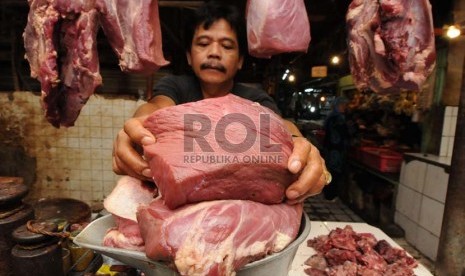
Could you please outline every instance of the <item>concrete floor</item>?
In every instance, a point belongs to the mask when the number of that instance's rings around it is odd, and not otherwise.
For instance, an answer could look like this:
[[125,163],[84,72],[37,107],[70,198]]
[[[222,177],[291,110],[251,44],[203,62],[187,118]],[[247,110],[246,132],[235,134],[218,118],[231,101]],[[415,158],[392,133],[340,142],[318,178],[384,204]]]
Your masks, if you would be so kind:
[[[325,200],[322,194],[308,198],[304,204],[304,209],[309,216],[310,220],[319,221],[355,222],[366,222],[351,210],[351,209],[338,199],[331,201]],[[419,262],[425,266],[434,275],[434,262],[423,255],[406,241],[405,238],[399,237],[390,237]]]

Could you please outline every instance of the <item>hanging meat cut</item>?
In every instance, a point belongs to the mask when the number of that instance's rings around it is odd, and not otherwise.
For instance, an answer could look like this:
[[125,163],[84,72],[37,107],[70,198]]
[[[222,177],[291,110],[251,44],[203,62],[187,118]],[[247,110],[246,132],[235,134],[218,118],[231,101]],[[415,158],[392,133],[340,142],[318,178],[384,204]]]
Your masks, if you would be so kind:
[[310,25],[305,4],[303,0],[247,0],[247,34],[249,53],[253,56],[261,58],[269,58],[273,55],[288,52],[307,52],[308,47],[311,39],[310,30]]
[[98,56],[96,46],[96,37],[98,26],[97,11],[84,3],[75,3],[71,8],[69,5],[57,6],[66,2],[62,1],[29,0],[30,8],[27,25],[24,34],[24,43],[26,51],[26,57],[30,64],[31,76],[40,80],[42,90],[41,101],[47,120],[56,127],[62,126],[72,126],[77,118],[82,107],[93,93],[95,88],[100,85],[102,81],[99,71]]
[[152,171],[154,180],[168,207],[173,209],[184,204],[208,200],[229,199],[244,199],[269,204],[281,203],[285,196],[285,189],[295,180],[295,176],[289,172],[287,166],[288,158],[292,152],[292,137],[279,117],[269,109],[251,101],[230,94],[223,97],[213,98],[161,109],[155,112],[145,121],[144,126],[154,134],[157,139],[155,144],[144,147],[144,152]]
[[426,0],[354,0],[349,6],[346,18],[348,30],[348,45],[350,66],[355,85],[361,90],[369,89],[376,92],[397,92],[403,89],[419,91],[423,84],[434,68],[435,64],[435,49],[434,30],[430,3]]
[[[145,73],[151,72],[168,63],[163,59],[161,48],[161,37],[156,0],[132,1],[123,1],[85,0],[75,1],[53,0],[29,0],[30,9],[28,16],[28,22],[23,35],[26,52],[26,57],[30,64],[31,76],[38,79],[41,84],[41,103],[44,110],[46,119],[55,127],[66,126],[73,126],[81,110],[95,90],[103,82],[99,72],[99,64],[96,39],[100,17],[105,31],[108,35],[112,46],[120,59],[120,65],[123,70],[132,72]],[[121,40],[122,33],[125,39]]]
[[172,211],[165,206],[162,200],[156,200],[146,207],[140,207],[137,216],[139,222],[141,234],[145,242],[146,256],[152,259],[173,262],[181,275],[232,275],[240,268],[248,263],[262,258],[269,254],[281,251],[296,238],[300,225],[302,213],[302,204],[290,205],[284,203],[275,205],[266,205],[250,201],[231,200],[203,202],[182,207]]
[[100,20],[102,28],[109,42],[119,59],[120,66],[123,71],[150,74],[169,63],[163,58],[161,38],[161,31],[158,10],[158,1],[150,0],[129,1],[125,0],[97,0],[97,7],[101,14]]

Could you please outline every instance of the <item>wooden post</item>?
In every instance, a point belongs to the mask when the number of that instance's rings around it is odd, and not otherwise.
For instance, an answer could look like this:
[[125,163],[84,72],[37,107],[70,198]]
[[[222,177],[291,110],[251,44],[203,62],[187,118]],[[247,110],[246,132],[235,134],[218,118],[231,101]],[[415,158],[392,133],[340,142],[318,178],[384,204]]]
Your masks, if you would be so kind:
[[462,71],[462,82],[461,87],[455,140],[454,143],[448,187],[446,199],[441,233],[436,263],[436,275],[440,276],[465,275],[465,181],[465,89],[465,62]]

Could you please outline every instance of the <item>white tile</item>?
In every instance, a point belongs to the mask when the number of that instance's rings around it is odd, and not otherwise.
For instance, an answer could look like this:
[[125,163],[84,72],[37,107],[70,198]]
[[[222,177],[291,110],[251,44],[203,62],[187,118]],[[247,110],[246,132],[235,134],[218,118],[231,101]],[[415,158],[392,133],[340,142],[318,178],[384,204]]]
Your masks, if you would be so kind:
[[454,148],[455,137],[449,137],[449,140],[448,145],[449,143],[448,149],[447,156],[452,157],[453,152]]
[[399,182],[401,183],[405,183],[405,175],[407,167],[407,162],[404,160],[403,159],[401,166],[400,174],[399,178]]
[[97,185],[97,184],[93,182],[98,181],[102,181],[103,179],[102,171],[100,170],[92,170],[91,173],[91,179],[93,183],[93,185]]
[[451,119],[451,116],[447,116],[445,117],[444,117],[442,133],[442,136],[450,136]]
[[71,148],[78,149],[79,147],[79,138],[68,138],[67,145],[67,146]]
[[444,168],[433,165],[428,164],[427,168],[426,177],[423,193],[428,196],[432,198],[437,200],[442,203],[446,203],[445,202],[449,178],[449,174],[445,172]]
[[417,233],[419,225],[414,222],[402,214],[396,211],[395,216],[395,221],[405,232],[405,238],[411,245],[416,246],[418,234],[419,233]]
[[[87,181],[91,180],[91,171],[89,170],[82,170],[80,176],[80,180],[83,181]],[[82,188],[82,185],[81,186]]]
[[422,200],[419,219],[419,225],[432,233],[437,236],[440,236],[442,224],[444,209],[444,204],[437,201],[424,196]]
[[442,136],[440,150],[440,154],[438,155],[443,156],[447,156],[448,152],[448,146],[449,140],[448,138],[450,137]]
[[420,193],[407,187],[403,185],[398,185],[398,191],[396,201],[396,210],[404,215],[410,219],[414,222],[418,223],[420,209],[421,205],[421,197],[422,197]]
[[445,109],[445,116],[452,116],[452,111],[453,107],[451,106],[446,106]]
[[92,163],[91,159],[80,159],[79,162],[79,168],[81,171],[82,173],[82,170],[91,170],[92,168]]
[[457,116],[452,116],[451,119],[450,132],[450,136],[455,136],[457,123]]
[[413,160],[405,164],[403,168],[403,174],[401,180],[400,180],[402,184],[410,188],[419,192],[422,192],[424,183],[425,182],[426,168],[427,163],[417,160]]
[[437,252],[439,243],[439,238],[421,227],[419,227],[418,230],[418,238],[416,248],[421,252],[432,260],[435,261],[437,256]]

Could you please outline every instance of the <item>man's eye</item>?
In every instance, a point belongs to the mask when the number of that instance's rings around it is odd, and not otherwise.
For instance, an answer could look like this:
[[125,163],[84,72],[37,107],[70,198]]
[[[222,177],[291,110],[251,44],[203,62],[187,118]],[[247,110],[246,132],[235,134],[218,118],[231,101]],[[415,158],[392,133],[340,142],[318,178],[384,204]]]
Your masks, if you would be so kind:
[[234,49],[234,45],[226,44],[224,44],[223,47],[224,48],[228,50]]

